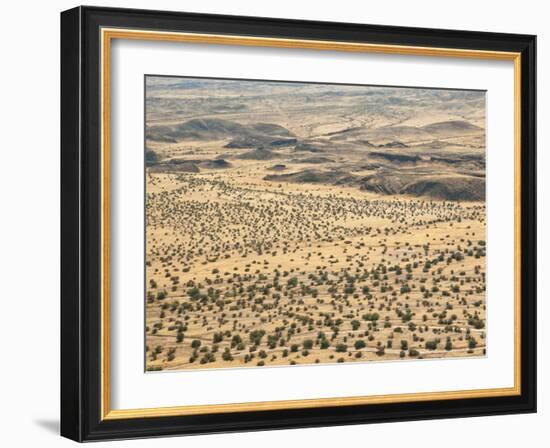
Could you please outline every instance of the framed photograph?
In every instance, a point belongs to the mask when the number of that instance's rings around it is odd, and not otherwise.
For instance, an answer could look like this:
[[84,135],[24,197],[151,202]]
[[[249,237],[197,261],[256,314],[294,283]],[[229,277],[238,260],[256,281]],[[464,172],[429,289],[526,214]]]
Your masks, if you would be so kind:
[[61,431],[65,437],[81,441],[536,412],[536,363],[535,36],[88,7],[80,7],[61,13],[62,328]]

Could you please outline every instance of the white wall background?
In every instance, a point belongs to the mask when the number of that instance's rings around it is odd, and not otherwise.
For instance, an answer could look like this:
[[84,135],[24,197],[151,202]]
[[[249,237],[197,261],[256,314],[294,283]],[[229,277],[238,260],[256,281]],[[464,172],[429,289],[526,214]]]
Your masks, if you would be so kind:
[[[59,12],[79,4],[71,1],[57,0],[48,2],[26,1],[5,3],[2,8],[0,90],[1,167],[0,174],[0,268],[1,275],[0,307],[0,442],[6,446],[69,446],[72,442],[58,437],[59,390]],[[550,159],[545,152],[546,123],[550,120],[550,94],[545,84],[550,56],[546,42],[550,35],[549,10],[543,1],[464,1],[458,2],[396,0],[383,2],[288,0],[265,2],[250,0],[202,0],[112,1],[86,2],[103,6],[150,8],[199,12],[396,25],[538,34],[538,84],[539,304],[539,413],[535,415],[493,417],[250,433],[118,442],[108,446],[166,447],[184,444],[189,447],[223,446],[227,448],[297,446],[301,444],[332,447],[351,442],[360,445],[375,445],[421,447],[544,446],[549,438],[546,427],[550,422],[550,396],[544,376],[548,371],[548,356],[543,357],[544,348],[550,341],[550,333],[541,323],[550,321],[550,309],[542,303],[550,288],[548,261],[550,237],[541,230],[550,223],[550,206],[544,196],[550,187]]]

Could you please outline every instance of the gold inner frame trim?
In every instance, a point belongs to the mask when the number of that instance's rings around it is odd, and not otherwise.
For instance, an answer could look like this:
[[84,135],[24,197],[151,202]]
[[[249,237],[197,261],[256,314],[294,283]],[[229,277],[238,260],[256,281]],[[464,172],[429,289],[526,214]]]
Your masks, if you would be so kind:
[[[101,407],[101,420],[160,417],[255,411],[297,409],[358,405],[415,402],[439,400],[478,398],[512,396],[521,394],[521,174],[521,53],[447,48],[409,46],[313,40],[271,38],[225,35],[150,31],[133,29],[101,28],[101,212],[101,283]],[[125,409],[111,409],[110,328],[110,108],[110,51],[112,39],[141,40],[205,44],[284,48],[391,54],[419,56],[446,57],[513,61],[514,65],[514,270],[514,387],[503,388],[395,394],[292,400],[234,403],[224,404]]]

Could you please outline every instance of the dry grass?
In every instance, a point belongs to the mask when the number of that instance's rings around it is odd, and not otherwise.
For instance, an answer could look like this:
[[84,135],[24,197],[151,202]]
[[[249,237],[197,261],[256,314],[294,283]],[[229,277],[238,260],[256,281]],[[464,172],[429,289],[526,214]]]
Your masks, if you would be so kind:
[[[244,160],[238,155],[251,150],[224,148],[231,138],[213,140],[189,139],[172,142],[148,141],[148,148],[158,154],[160,162],[146,172],[146,292],[146,366],[148,370],[241,367],[473,356],[485,354],[485,204],[376,193],[355,182],[290,183],[264,180],[273,164],[285,164],[286,171],[311,170],[344,170],[359,178],[389,170],[397,180],[400,173],[428,172],[432,176],[465,177],[473,162],[440,163],[424,157],[427,151],[433,154],[483,153],[483,130],[459,135],[440,136],[437,149],[427,147],[424,133],[414,141],[415,129],[409,131],[406,154],[422,154],[422,159],[412,166],[361,167],[373,161],[354,135],[337,144],[324,135],[354,126],[386,126],[403,122],[418,126],[458,117],[433,109],[423,118],[412,113],[396,121],[379,114],[342,116],[328,108],[326,114],[291,113],[271,98],[248,103],[256,105],[255,114],[232,112],[225,115],[240,122],[274,122],[291,130],[299,140],[320,145],[329,162],[304,164],[295,159],[301,156],[292,145],[271,150],[276,160]],[[197,172],[184,172],[165,162],[176,157],[197,165]],[[180,122],[155,109],[149,114],[148,123],[163,124]],[[222,157],[230,163],[226,169],[212,169],[203,163]],[[479,111],[472,107],[472,123],[482,126]],[[171,99],[170,91],[162,91],[161,97]],[[181,100],[183,93],[176,90],[173,97]],[[195,90],[191,99],[201,98]],[[465,111],[456,112],[463,118]]]

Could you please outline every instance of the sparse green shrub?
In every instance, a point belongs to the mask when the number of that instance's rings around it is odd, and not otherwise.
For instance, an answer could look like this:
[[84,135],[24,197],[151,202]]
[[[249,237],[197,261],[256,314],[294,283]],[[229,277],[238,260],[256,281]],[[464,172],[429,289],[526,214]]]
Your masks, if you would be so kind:
[[430,340],[432,341],[426,341],[425,344],[425,348],[432,351],[437,349],[437,347],[438,343],[434,340]]
[[222,354],[222,359],[225,361],[231,361],[234,359],[231,353],[230,352],[229,348],[226,348],[224,352]]
[[380,317],[378,313],[367,313],[362,316],[363,320],[374,322],[376,322]]

